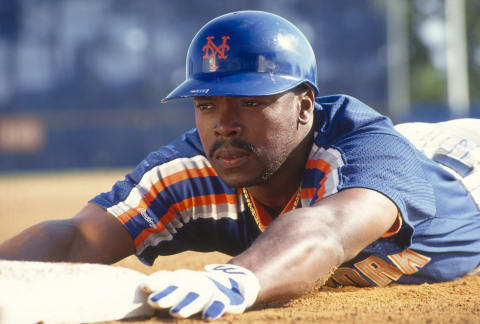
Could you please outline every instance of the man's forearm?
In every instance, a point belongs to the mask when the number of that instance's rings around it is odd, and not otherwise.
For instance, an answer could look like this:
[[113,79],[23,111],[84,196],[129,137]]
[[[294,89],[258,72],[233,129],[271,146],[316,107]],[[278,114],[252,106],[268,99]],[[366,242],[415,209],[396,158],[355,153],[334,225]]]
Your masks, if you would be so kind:
[[334,269],[346,261],[351,259],[389,230],[397,218],[398,210],[394,203],[378,192],[362,188],[350,188],[325,198],[313,206],[294,210],[279,216],[255,242],[246,251],[234,258],[230,262],[244,267],[255,273],[259,279],[261,288],[256,302],[302,294],[327,280]]
[[121,223],[117,219],[95,204],[89,202],[74,218],[47,221],[31,227],[11,239],[0,244],[0,259],[13,260],[48,261],[79,262],[112,264],[134,253],[135,246],[130,235]]
[[9,260],[48,261],[68,261],[71,248],[76,236],[76,229],[73,223],[66,220],[51,220],[30,227],[14,237],[0,244],[0,259]]
[[[341,246],[334,236],[321,226],[317,216],[306,213],[306,209],[294,211],[279,217],[254,243],[251,247],[241,254],[230,260],[230,263],[246,267],[256,274],[260,282],[261,289],[257,298],[257,302],[275,299],[283,299],[298,296],[315,287],[324,283],[335,267],[343,261],[343,251]],[[312,221],[313,216],[316,220]]]

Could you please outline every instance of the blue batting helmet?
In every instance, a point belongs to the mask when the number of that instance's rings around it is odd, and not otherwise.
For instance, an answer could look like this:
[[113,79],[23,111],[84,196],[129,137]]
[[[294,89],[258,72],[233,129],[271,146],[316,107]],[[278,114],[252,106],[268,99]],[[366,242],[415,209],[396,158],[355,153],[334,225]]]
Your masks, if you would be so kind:
[[262,96],[276,94],[292,89],[301,83],[307,83],[318,94],[315,56],[310,44],[301,31],[286,19],[270,13],[258,11],[240,11],[223,15],[212,20],[202,27],[193,39],[188,50],[186,61],[186,80],[171,92],[162,102],[179,98],[198,96]]

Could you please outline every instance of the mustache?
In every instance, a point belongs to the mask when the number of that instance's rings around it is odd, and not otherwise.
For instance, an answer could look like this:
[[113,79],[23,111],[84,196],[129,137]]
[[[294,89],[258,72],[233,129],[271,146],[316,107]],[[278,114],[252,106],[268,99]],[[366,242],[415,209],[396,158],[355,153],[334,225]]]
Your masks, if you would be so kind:
[[211,146],[208,152],[208,157],[213,158],[216,151],[223,146],[228,146],[240,149],[253,154],[258,155],[258,151],[255,146],[240,139],[236,138],[232,138],[228,140],[222,139],[216,140]]

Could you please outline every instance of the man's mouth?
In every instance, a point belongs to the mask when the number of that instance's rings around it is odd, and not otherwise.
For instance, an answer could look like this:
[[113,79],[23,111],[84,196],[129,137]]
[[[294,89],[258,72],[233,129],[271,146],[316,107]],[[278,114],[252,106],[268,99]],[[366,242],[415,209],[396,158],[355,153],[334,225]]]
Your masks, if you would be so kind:
[[238,167],[247,162],[250,156],[250,153],[242,150],[230,148],[228,149],[220,149],[216,152],[215,156],[215,160],[221,164],[225,168],[233,168]]

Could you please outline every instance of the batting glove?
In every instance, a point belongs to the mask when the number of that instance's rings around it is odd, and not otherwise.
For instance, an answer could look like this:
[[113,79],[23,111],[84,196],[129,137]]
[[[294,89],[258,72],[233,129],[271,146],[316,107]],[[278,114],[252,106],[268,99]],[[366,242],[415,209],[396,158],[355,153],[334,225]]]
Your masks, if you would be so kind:
[[205,266],[205,271],[182,270],[172,271],[159,271],[148,276],[141,286],[144,291],[150,294],[148,298],[149,305],[156,309],[169,309],[169,313],[174,317],[185,318],[201,311],[204,319],[217,319],[225,313],[239,314],[254,303],[257,297],[260,287],[257,277],[250,271],[240,266],[228,264],[213,264]]

